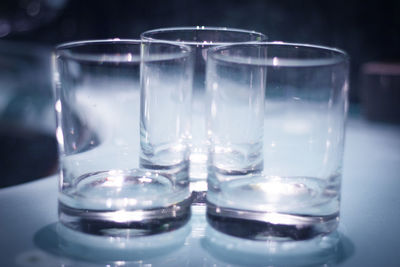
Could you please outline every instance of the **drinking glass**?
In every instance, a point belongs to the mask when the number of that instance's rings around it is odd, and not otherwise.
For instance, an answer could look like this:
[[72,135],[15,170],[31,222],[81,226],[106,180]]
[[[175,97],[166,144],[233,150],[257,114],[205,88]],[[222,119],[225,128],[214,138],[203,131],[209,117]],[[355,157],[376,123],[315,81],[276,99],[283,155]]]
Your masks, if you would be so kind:
[[[234,233],[254,239],[306,239],[334,231],[338,227],[339,218],[340,190],[348,89],[348,58],[345,52],[337,49],[313,45],[274,42],[233,45],[209,49],[207,64],[208,125],[207,131],[210,144],[208,174],[207,212],[209,221],[215,228],[230,234]],[[240,228],[240,231],[231,230]]]
[[266,39],[265,35],[258,32],[238,29],[213,27],[188,27],[164,28],[147,31],[141,34],[142,40],[163,40],[172,42],[176,44],[184,44],[189,46],[194,50],[195,56],[195,68],[193,84],[192,119],[191,147],[190,162],[190,187],[192,192],[194,192],[194,203],[204,203],[207,186],[206,177],[207,179],[207,138],[205,126],[205,105],[204,101],[205,85],[205,66],[207,55],[207,50],[211,47],[225,44],[255,41],[262,41]]
[[[53,76],[57,122],[56,135],[59,146],[60,169],[59,198],[59,218],[62,223],[73,229],[100,235],[123,235],[128,231],[140,235],[157,233],[165,229],[169,230],[186,222],[190,214],[190,194],[187,170],[188,154],[187,135],[190,123],[190,114],[187,110],[191,102],[192,64],[192,52],[190,47],[159,42],[132,40],[93,40],[63,44],[57,47],[53,56]],[[161,114],[165,114],[163,123],[160,119]],[[146,164],[139,165],[145,159]]]

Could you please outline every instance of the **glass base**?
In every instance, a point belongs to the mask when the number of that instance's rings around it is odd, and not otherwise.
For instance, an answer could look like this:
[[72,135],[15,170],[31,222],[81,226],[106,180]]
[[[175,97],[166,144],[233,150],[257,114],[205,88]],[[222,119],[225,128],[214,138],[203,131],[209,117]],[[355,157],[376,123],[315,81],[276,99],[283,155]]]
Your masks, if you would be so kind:
[[210,202],[207,202],[207,221],[213,228],[223,233],[233,236],[254,240],[288,241],[299,240],[305,240],[314,238],[318,236],[328,234],[336,230],[339,222],[339,213],[321,216],[316,216],[267,212],[241,210],[230,208],[219,207]]
[[59,201],[70,208],[93,211],[140,210],[148,210],[158,208],[168,207],[176,203],[179,203],[190,197],[189,183],[186,171],[173,173],[161,171],[152,171],[144,169],[132,169],[130,170],[114,170],[94,172],[87,173],[76,178],[72,178],[65,175],[62,176],[68,178],[64,180],[59,197]]
[[177,229],[185,225],[189,220],[191,216],[191,197],[181,202],[167,207],[149,209],[133,210],[92,210],[71,208],[60,201],[58,207],[59,221],[66,226],[74,230],[90,234],[105,236],[124,236],[145,236],[167,232]]

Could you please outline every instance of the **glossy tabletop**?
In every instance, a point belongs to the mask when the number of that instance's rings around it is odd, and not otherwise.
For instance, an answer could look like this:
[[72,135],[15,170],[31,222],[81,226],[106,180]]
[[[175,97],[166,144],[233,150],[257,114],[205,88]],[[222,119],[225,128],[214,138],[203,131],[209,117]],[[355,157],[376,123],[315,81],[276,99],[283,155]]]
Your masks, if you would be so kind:
[[350,115],[347,126],[342,189],[341,220],[338,232],[329,237],[311,241],[289,242],[285,243],[249,241],[224,235],[214,230],[207,224],[204,206],[193,206],[191,219],[187,225],[175,231],[146,237],[126,238],[114,238],[85,235],[73,232],[57,224],[57,175],[21,185],[0,189],[0,266],[168,266],[400,266],[400,214],[400,125],[367,122],[356,112]]

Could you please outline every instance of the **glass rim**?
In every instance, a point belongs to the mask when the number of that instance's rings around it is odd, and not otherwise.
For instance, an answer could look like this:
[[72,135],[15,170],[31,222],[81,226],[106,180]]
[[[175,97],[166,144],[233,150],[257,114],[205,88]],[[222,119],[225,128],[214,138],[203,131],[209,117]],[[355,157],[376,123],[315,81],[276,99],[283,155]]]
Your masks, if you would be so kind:
[[[343,62],[349,62],[349,55],[343,50],[338,48],[314,44],[304,43],[296,43],[276,41],[267,42],[252,42],[229,44],[219,46],[211,48],[207,51],[207,56],[213,60],[215,60],[230,63],[265,66],[288,67],[305,67],[333,65]],[[331,58],[303,59],[298,59],[294,58],[284,59],[277,57],[269,57],[267,48],[267,57],[263,59],[245,56],[231,56],[219,54],[217,52],[231,48],[247,46],[280,46],[303,48],[309,48],[321,51],[336,53]]]
[[[168,39],[163,39],[151,37],[146,35],[157,33],[173,32],[186,31],[205,31],[203,32],[209,31],[230,32],[235,33],[254,34],[262,37],[263,39],[259,42],[267,40],[267,36],[263,33],[252,30],[241,29],[237,28],[224,27],[204,26],[185,26],[183,27],[169,27],[152,29],[141,33],[140,35],[141,39],[148,40],[162,41],[166,41]],[[240,42],[216,42],[198,41],[194,41],[182,40],[180,41],[168,40],[170,42],[188,45],[204,45],[215,46],[240,43],[257,42],[252,40]]]
[[[111,38],[109,39],[103,39],[81,40],[62,43],[55,46],[53,50],[53,55],[65,58],[86,61],[90,61],[94,62],[100,59],[104,62],[124,62],[139,63],[143,60],[147,62],[150,61],[157,61],[170,60],[187,56],[194,52],[190,46],[182,44],[178,44],[168,41],[129,39]],[[144,59],[142,57],[142,53],[140,52],[134,55],[130,53],[114,55],[110,55],[113,53],[106,53],[102,54],[101,52],[92,55],[89,53],[73,53],[75,52],[67,53],[72,49],[84,46],[99,45],[110,45],[113,44],[122,44],[141,46],[144,44],[152,44],[169,45],[175,47],[180,48],[183,53],[175,52],[162,56],[159,54],[152,55],[151,57]],[[105,56],[105,54],[110,54],[109,56]]]

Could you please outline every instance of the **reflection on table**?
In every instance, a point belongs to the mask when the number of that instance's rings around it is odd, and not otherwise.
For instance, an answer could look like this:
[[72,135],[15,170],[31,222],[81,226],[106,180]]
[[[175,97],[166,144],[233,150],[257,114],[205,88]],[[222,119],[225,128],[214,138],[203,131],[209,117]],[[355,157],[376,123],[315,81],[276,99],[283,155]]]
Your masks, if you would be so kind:
[[34,240],[36,245],[44,251],[58,257],[61,266],[69,266],[71,260],[76,264],[87,266],[95,264],[114,266],[260,266],[267,264],[269,266],[320,266],[336,264],[346,260],[353,252],[354,248],[350,240],[338,231],[328,236],[305,241],[280,242],[272,241],[263,242],[247,240],[226,235],[215,230],[206,223],[205,206],[192,206],[192,216],[190,222],[179,229],[169,232],[155,235],[138,237],[134,235],[122,237],[109,237],[84,234],[69,229],[57,222],[46,226],[36,233]]

